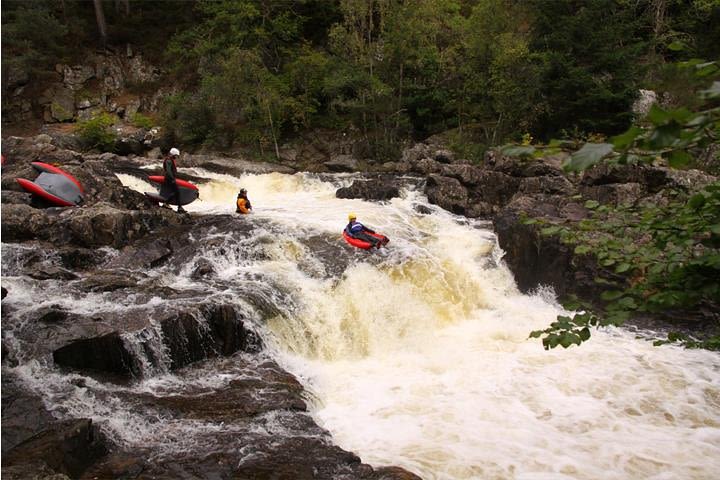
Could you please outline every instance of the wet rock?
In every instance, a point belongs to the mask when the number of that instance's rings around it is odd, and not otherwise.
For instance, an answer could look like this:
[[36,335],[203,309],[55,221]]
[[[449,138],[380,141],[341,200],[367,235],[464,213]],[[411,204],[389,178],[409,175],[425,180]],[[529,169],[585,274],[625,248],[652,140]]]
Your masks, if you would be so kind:
[[425,189],[425,193],[431,203],[436,204],[445,209],[457,214],[464,214],[468,205],[468,192],[457,179],[435,175],[429,175]]
[[348,187],[339,188],[336,192],[336,198],[359,198],[367,200],[387,200],[400,196],[399,188],[389,180],[385,179],[377,179],[375,180],[356,180]]
[[591,298],[603,291],[594,280],[600,273],[600,269],[591,255],[575,256],[573,246],[562,243],[558,237],[542,235],[538,225],[527,225],[522,222],[522,217],[543,218],[549,224],[561,224],[565,221],[564,214],[570,212],[579,214],[582,207],[576,204],[569,208],[567,200],[562,197],[538,194],[534,195],[520,195],[494,217],[494,225],[500,247],[506,252],[504,259],[513,273],[518,286],[522,292],[528,292],[540,285],[548,285],[553,287],[560,299],[574,293],[581,293],[584,298]]
[[214,390],[194,390],[184,395],[159,396],[153,395],[143,395],[142,400],[152,405],[167,409],[169,415],[215,422],[237,422],[240,418],[251,417],[276,410],[297,411],[306,411],[307,407],[302,397],[303,387],[294,376],[280,368],[275,362],[266,362],[254,369],[254,378],[229,381],[227,386]]
[[198,261],[195,269],[191,275],[191,278],[196,279],[202,279],[215,274],[215,269],[212,263],[203,258]]
[[130,288],[137,286],[138,282],[137,276],[140,274],[133,272],[132,274],[124,272],[99,272],[92,275],[78,283],[77,287],[85,291],[92,292],[112,292],[118,290]]
[[76,274],[64,268],[53,265],[41,265],[39,266],[35,266],[29,269],[25,272],[29,277],[40,280],[54,279],[69,280],[73,280],[79,278]]
[[140,367],[136,360],[126,346],[119,332],[113,332],[102,336],[76,340],[58,349],[53,352],[53,360],[58,365],[84,370],[103,372],[125,376],[140,375]]
[[[2,433],[0,437],[2,441],[3,468],[5,466],[5,455],[11,449],[42,430],[54,420],[52,416],[45,407],[40,397],[23,387],[18,377],[8,369],[3,368],[2,375]],[[3,478],[6,473],[3,469]]]
[[213,305],[204,309],[199,316],[190,312],[182,312],[161,320],[163,340],[171,361],[171,369],[176,369],[197,361],[219,355],[228,356],[240,350],[247,351],[258,351],[260,346],[258,336],[246,329],[242,319],[230,305]]
[[70,341],[53,352],[53,358],[56,364],[84,371],[102,372],[122,376],[142,376],[144,363],[148,363],[155,367],[165,368],[164,361],[156,352],[165,352],[169,369],[177,369],[197,361],[219,356],[227,356],[239,351],[256,352],[261,349],[260,339],[254,332],[246,328],[242,318],[232,307],[225,305],[205,305],[197,308],[186,308],[155,319],[160,327],[161,335],[157,334],[156,327],[151,324],[152,317],[117,319],[113,326],[124,329],[94,336],[88,331],[91,336]]
[[89,419],[77,419],[57,422],[11,449],[3,457],[3,467],[37,462],[39,459],[54,471],[75,478],[81,475],[85,469],[107,453],[108,449],[102,436]]
[[64,321],[67,319],[69,315],[67,311],[58,305],[53,305],[49,307],[44,307],[34,313],[38,316],[38,321],[45,323],[51,323],[49,324],[58,323]]
[[337,155],[329,161],[323,163],[323,165],[333,172],[355,172],[358,168],[358,161],[350,155]]
[[103,262],[105,259],[106,254],[101,250],[85,248],[63,247],[57,249],[62,264],[65,268],[82,270],[91,268],[96,266]]

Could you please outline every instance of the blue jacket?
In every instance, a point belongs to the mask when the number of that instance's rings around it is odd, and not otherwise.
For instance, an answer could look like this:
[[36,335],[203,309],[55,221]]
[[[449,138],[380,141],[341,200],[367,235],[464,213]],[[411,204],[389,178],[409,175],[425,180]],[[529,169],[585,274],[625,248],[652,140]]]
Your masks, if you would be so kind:
[[364,232],[375,233],[374,231],[366,227],[359,222],[355,221],[356,222],[351,222],[345,227],[345,231],[351,236],[355,236],[356,234]]

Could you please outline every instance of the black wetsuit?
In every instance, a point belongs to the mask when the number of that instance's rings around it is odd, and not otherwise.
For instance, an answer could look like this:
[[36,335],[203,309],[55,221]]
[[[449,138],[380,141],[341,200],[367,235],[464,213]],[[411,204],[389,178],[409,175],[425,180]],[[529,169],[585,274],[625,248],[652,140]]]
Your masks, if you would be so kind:
[[179,188],[176,182],[177,176],[177,168],[173,156],[169,155],[164,159],[163,166],[165,180],[165,184],[171,192],[165,203],[170,203],[174,200],[180,206],[180,195]]

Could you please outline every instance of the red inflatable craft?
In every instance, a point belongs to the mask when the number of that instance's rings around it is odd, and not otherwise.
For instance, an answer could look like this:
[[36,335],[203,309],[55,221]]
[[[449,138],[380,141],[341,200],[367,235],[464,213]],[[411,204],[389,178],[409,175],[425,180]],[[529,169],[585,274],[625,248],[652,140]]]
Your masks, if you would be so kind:
[[57,206],[73,206],[80,205],[83,201],[84,190],[76,178],[64,171],[52,165],[41,162],[32,162],[32,166],[41,174],[33,181],[21,178],[15,179],[22,188],[31,193],[36,197]]
[[[372,248],[372,244],[366,241],[354,238],[348,235],[344,229],[342,234],[344,239],[349,245],[359,248],[367,250]],[[389,240],[386,236],[379,234],[366,232],[366,234],[370,235],[377,238],[382,241],[378,244],[378,248],[387,244]]]

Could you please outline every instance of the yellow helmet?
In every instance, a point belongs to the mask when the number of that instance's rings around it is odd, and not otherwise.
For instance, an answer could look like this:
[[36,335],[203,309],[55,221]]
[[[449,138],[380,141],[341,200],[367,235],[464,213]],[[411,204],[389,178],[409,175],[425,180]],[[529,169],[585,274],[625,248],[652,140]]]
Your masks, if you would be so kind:
[[356,214],[352,213],[351,212],[348,216],[348,220],[350,221],[355,219],[357,218]]

